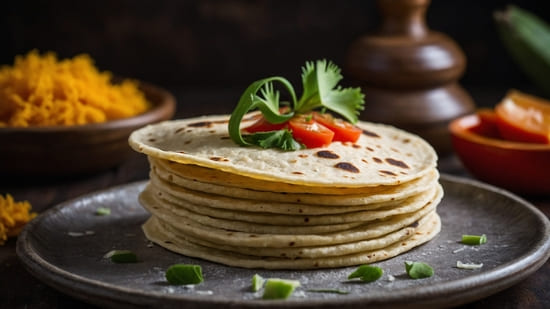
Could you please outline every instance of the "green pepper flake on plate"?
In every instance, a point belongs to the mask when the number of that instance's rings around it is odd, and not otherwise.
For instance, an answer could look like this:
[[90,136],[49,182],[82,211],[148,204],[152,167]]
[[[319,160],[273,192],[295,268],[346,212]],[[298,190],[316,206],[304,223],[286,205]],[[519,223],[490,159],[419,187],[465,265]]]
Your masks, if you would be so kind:
[[277,299],[287,299],[294,292],[295,288],[300,287],[300,282],[296,280],[290,280],[274,278],[271,278],[266,281],[262,298],[264,299],[268,299],[272,300]]
[[204,281],[202,273],[202,268],[198,265],[180,264],[176,264],[169,267],[166,271],[165,276],[167,280],[170,284],[177,285],[183,285],[198,284]]

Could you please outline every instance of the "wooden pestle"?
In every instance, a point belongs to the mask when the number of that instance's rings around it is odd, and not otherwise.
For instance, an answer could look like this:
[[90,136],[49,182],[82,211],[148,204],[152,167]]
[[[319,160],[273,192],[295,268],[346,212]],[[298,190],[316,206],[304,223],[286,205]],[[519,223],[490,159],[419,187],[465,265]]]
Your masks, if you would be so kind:
[[466,59],[463,52],[454,41],[442,33],[431,31],[426,25],[425,16],[430,0],[378,0],[378,6],[383,18],[382,26],[376,33],[359,37],[349,48],[344,69],[355,85],[361,87],[365,95],[365,108],[360,117],[365,120],[390,124],[420,135],[433,145],[440,155],[447,155],[452,151],[447,125],[454,118],[474,111],[475,107],[472,98],[457,82],[464,72],[466,65]]

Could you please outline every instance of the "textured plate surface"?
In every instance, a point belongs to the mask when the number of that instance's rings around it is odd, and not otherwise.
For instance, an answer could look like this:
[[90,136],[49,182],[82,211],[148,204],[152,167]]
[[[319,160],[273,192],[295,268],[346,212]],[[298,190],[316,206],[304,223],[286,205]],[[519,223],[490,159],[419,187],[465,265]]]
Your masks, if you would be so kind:
[[[526,202],[504,191],[474,181],[443,175],[441,181],[446,194],[438,209],[442,222],[442,231],[434,240],[405,254],[376,264],[384,269],[385,275],[376,282],[368,284],[347,281],[347,276],[355,267],[306,271],[279,271],[253,270],[230,267],[178,255],[151,244],[144,237],[140,227],[149,215],[138,203],[137,197],[146,182],[134,183],[87,195],[56,206],[29,223],[18,238],[17,253],[28,270],[39,279],[61,291],[91,303],[108,307],[203,308],[225,306],[236,307],[349,308],[371,304],[380,307],[398,307],[453,306],[479,299],[504,289],[520,281],[543,265],[550,255],[550,224],[545,215]],[[255,272],[266,278],[275,277],[299,280],[303,286],[287,301],[262,301],[261,294],[250,292],[250,281]],[[189,263],[202,265],[205,282],[193,287],[168,285],[164,277],[165,269],[174,263]],[[435,275],[429,279],[411,280],[405,274],[404,261],[425,261],[435,269]],[[113,249],[128,249],[138,254],[139,262],[134,264],[114,264],[102,256]],[[482,246],[470,247],[459,243],[462,234],[487,234],[488,242]],[[467,263],[483,263],[483,267],[474,271],[455,268],[457,260]],[[308,292],[312,289],[336,289],[350,291],[347,295]],[[99,217],[94,213],[99,206],[111,208],[111,215]]]

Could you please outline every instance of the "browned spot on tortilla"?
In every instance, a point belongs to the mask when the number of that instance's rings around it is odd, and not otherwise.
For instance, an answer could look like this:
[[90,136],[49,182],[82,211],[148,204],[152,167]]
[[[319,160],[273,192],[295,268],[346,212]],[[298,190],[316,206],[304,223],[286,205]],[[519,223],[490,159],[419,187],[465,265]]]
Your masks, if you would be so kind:
[[184,130],[186,128],[184,127],[180,127],[182,128],[179,128],[173,132],[176,134],[177,134]]
[[303,213],[303,210],[301,209],[298,210],[299,213]]
[[194,131],[192,129],[188,129],[187,128],[186,133],[190,133]]
[[294,246],[295,244],[295,242],[291,241],[293,242],[289,242],[289,246]]
[[405,162],[391,158],[387,158],[384,160],[388,163],[397,167],[408,169],[409,167]]
[[368,164],[368,161],[366,159],[362,159],[362,163],[363,162]]
[[374,151],[374,149],[370,147],[367,146],[366,149],[372,152]]
[[280,257],[281,256],[282,257],[286,257],[286,253],[281,253]]
[[357,149],[360,148],[361,148],[361,146],[357,144],[353,144],[352,147]]
[[377,163],[382,163],[383,162],[380,158],[374,157],[373,156],[373,161]]
[[232,232],[229,232],[225,235],[230,236],[234,235],[233,234]]
[[410,139],[406,138],[407,139],[403,139],[402,142],[405,143],[405,144],[410,142]]
[[210,157],[209,159],[213,161],[223,162],[227,162],[230,161],[226,158],[220,157]]
[[415,228],[419,226],[419,222],[417,221],[416,221],[412,223],[408,226],[414,228]]
[[248,236],[251,238],[255,238],[259,236],[252,234],[251,234]]
[[292,174],[299,175],[303,175],[303,173],[298,171],[293,171]]
[[221,137],[220,138],[220,139],[225,140],[227,140],[231,138],[228,136],[223,136]]
[[190,127],[208,127],[208,128],[212,126],[214,124],[210,121],[204,121],[202,122],[191,123],[187,125]]
[[192,141],[193,140],[188,140],[183,143],[186,145],[187,145],[191,143]]
[[372,137],[379,138],[380,136],[378,134],[371,131],[365,130],[363,130],[362,133],[367,136]]
[[178,151],[178,153],[185,154],[187,153],[184,151]]
[[319,262],[315,262],[314,265],[314,267],[319,267]]
[[299,154],[298,157],[302,158],[306,158],[309,156],[306,154]]
[[339,168],[349,172],[355,173],[359,173],[360,171],[359,169],[352,164],[347,162],[340,162],[333,166],[336,168]]
[[297,160],[295,159],[293,160],[289,160],[289,163],[293,164],[297,163]]
[[307,216],[305,219],[304,217],[304,222],[307,223],[309,222],[309,218]]
[[397,153],[401,153],[400,152],[399,150],[392,147],[389,149]]
[[385,170],[381,170],[378,172],[385,174],[393,176],[397,176],[398,175],[390,171]]
[[164,242],[164,243],[169,244],[173,244],[173,242],[167,240],[165,241]]
[[210,129],[209,133],[213,134],[217,132],[215,130],[211,130]]
[[148,139],[149,142],[156,142],[156,139],[152,138]]
[[337,154],[331,151],[327,150],[323,150],[315,153],[318,157],[322,158],[331,159],[337,159],[341,157]]

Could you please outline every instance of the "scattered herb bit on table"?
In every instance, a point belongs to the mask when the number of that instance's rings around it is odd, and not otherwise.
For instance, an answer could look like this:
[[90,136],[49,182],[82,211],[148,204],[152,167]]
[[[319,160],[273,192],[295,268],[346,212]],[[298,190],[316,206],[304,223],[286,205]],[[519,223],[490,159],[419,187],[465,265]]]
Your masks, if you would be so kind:
[[104,258],[110,259],[112,262],[117,263],[133,263],[137,262],[137,255],[131,251],[129,250],[113,250],[104,255]]
[[300,282],[296,280],[292,280],[273,278],[268,278],[265,283],[264,292],[262,298],[265,299],[287,299],[294,292],[295,288],[300,287]]
[[[255,145],[264,148],[278,148],[284,150],[297,150],[304,147],[311,148],[325,146],[334,141],[348,141],[355,142],[359,137],[362,131],[353,125],[357,122],[359,113],[364,107],[364,96],[359,88],[343,88],[337,85],[342,78],[341,71],[334,63],[324,60],[319,60],[315,62],[307,62],[302,69],[302,75],[303,93],[299,100],[292,85],[286,78],[278,76],[265,78],[254,82],[245,90],[231,115],[228,126],[229,135],[234,142],[242,146]],[[260,109],[261,115],[254,124],[244,129],[250,134],[242,135],[240,125],[245,114],[256,109]],[[280,93],[274,87],[275,82],[281,84],[286,90],[291,98],[289,104],[280,101]],[[345,120],[336,118],[326,112],[327,110],[342,116]],[[313,111],[321,108],[321,112]]]
[[481,235],[462,235],[462,240],[460,241],[464,244],[469,245],[479,245],[484,244],[487,242],[487,238],[485,234]]
[[183,285],[198,284],[204,281],[201,266],[197,265],[183,264],[176,264],[171,266],[166,270],[165,275],[166,278],[169,283],[175,285]]
[[471,270],[479,269],[483,267],[483,265],[482,263],[476,264],[478,263],[464,263],[460,261],[457,261],[456,267],[460,269],[464,269]]
[[407,261],[406,260],[405,265],[406,272],[410,278],[414,279],[418,279],[427,278],[433,276],[434,272],[433,268],[427,264],[422,262],[415,262]]
[[256,292],[260,290],[263,286],[265,282],[265,279],[259,275],[257,274],[255,274],[252,278],[251,288],[253,292]]
[[96,209],[95,214],[99,216],[106,216],[111,214],[111,209],[106,207],[100,207]]
[[361,265],[353,272],[348,276],[348,279],[350,279],[358,278],[362,281],[367,282],[372,282],[377,280],[383,275],[383,271],[380,267],[376,266],[366,265]]

